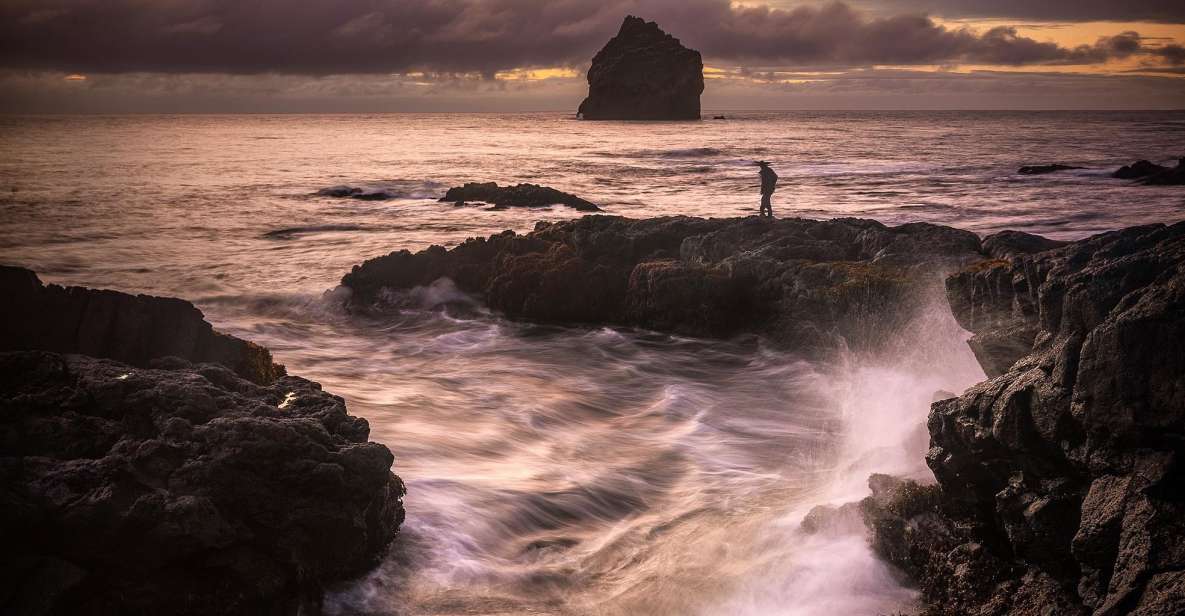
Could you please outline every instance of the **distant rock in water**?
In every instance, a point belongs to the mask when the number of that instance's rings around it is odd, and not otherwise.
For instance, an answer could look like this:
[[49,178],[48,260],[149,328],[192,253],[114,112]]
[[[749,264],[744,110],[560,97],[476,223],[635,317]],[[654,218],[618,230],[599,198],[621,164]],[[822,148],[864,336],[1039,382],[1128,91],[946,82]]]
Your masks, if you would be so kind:
[[[1170,226],[1150,225],[1107,233],[1055,248],[975,266],[947,279],[949,300],[959,324],[974,333],[973,348],[991,378],[958,397],[933,403],[928,423],[931,447],[926,459],[939,485],[924,486],[875,475],[871,481],[873,496],[861,504],[878,552],[910,574],[920,584],[924,598],[935,614],[1095,614],[1185,614],[1185,366],[1185,221]],[[1009,342],[986,346],[984,340]]]
[[450,188],[440,201],[461,204],[473,201],[492,204],[499,208],[514,207],[545,207],[553,205],[564,205],[582,211],[601,211],[598,206],[577,196],[548,187],[526,183],[502,187],[494,182],[481,183],[471,182],[459,187]]
[[1169,168],[1151,162],[1147,160],[1140,160],[1128,165],[1123,166],[1112,174],[1112,177],[1120,179],[1138,179],[1146,177],[1169,170]]
[[195,306],[181,299],[126,294],[114,291],[43,284],[32,271],[18,267],[0,266],[0,340],[0,350],[43,350],[64,353],[76,353],[117,360],[136,366],[144,366],[152,359],[176,355],[197,362],[216,362],[231,368],[239,375],[259,384],[267,384],[286,374],[284,367],[273,363],[271,353],[261,346],[215,331]]
[[5,537],[4,582],[0,611],[7,614],[316,614],[326,585],[363,573],[381,557],[403,520],[403,483],[391,473],[392,455],[386,447],[369,441],[367,420],[348,415],[342,399],[322,391],[318,384],[284,374],[264,348],[214,331],[189,302],[73,287],[45,286],[27,269],[0,267],[0,455],[0,536]]
[[1114,173],[1113,177],[1124,179],[1138,179],[1140,184],[1149,185],[1185,185],[1185,157],[1178,161],[1177,166],[1172,168],[1155,164],[1145,160],[1137,161],[1131,165],[1122,167]]
[[1151,175],[1140,182],[1145,185],[1185,185],[1185,159],[1182,159],[1175,168]]
[[266,232],[261,236],[268,239],[279,239],[283,240],[292,239],[304,235],[331,232],[339,232],[362,231],[366,228],[358,225],[344,224],[327,224],[325,225],[314,225],[279,229]]
[[1073,166],[1058,164],[1051,164],[1047,165],[1043,165],[1023,166],[1018,170],[1018,174],[1025,175],[1035,175],[1046,174],[1060,171],[1069,170],[1083,169],[1083,167]]
[[937,271],[951,271],[970,261],[982,260],[979,238],[973,233],[919,222],[891,228],[873,220],[845,219],[828,221],[666,217],[640,220],[590,215],[578,220],[538,224],[534,232],[521,236],[509,231],[486,238],[472,239],[449,251],[437,245],[419,253],[400,251],[365,262],[343,278],[342,284],[354,290],[351,300],[356,308],[383,307],[384,289],[412,289],[448,277],[463,291],[481,296],[490,307],[513,317],[542,322],[613,324],[702,336],[722,337],[758,332],[778,343],[797,348],[832,348],[841,338],[854,347],[877,345],[882,334],[913,318],[916,310],[943,296]]
[[627,15],[618,34],[595,55],[588,73],[589,95],[579,106],[579,116],[587,120],[700,120],[700,97],[704,90],[703,65],[700,52],[683,47],[680,41],[661,30],[656,23]]
[[338,198],[350,198],[369,201],[380,201],[392,199],[394,196],[387,192],[382,190],[366,189],[342,185],[322,189],[317,191],[316,195]]

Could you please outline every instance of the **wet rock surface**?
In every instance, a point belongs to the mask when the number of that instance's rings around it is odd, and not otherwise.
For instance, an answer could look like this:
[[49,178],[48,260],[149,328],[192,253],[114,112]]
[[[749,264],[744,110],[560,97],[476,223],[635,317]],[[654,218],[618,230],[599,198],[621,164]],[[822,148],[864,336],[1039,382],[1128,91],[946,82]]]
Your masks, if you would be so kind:
[[984,614],[1185,614],[1185,396],[1185,250],[1185,223],[1128,228],[1050,250],[981,264],[948,279],[948,291],[956,318],[980,340],[971,344],[984,365],[998,375],[955,398],[934,403],[929,420],[931,447],[927,460],[940,485],[925,488],[874,478],[874,496],[863,504],[879,551],[916,579],[935,613]]
[[578,113],[585,120],[699,120],[701,111],[700,97],[704,89],[702,57],[699,52],[685,47],[675,38],[662,31],[657,24],[629,15],[624,21],[619,32],[594,57],[588,73],[589,95],[580,105]]
[[488,238],[472,239],[449,251],[437,245],[419,253],[400,251],[364,262],[344,277],[341,284],[353,290],[352,303],[356,309],[391,308],[391,292],[427,286],[442,278],[452,279],[461,290],[481,297],[490,307],[512,317],[541,322],[573,324],[617,324],[692,335],[722,337],[759,332],[776,342],[804,349],[834,345],[840,337],[849,345],[875,345],[882,333],[913,316],[915,310],[930,302],[942,279],[939,273],[982,258],[978,236],[968,232],[923,223],[889,227],[872,220],[840,219],[829,221],[670,217],[639,220],[604,216],[587,216],[578,220],[540,224],[526,236],[508,231]]
[[316,614],[325,583],[361,573],[383,553],[403,518],[402,483],[390,471],[392,456],[385,446],[367,442],[368,422],[347,414],[344,402],[308,380],[285,376],[264,387],[215,364],[191,364],[177,357],[154,360],[151,368],[133,367],[117,361],[37,351],[0,352],[0,506],[5,511],[0,532],[5,538],[4,580],[0,611],[11,614]]
[[143,366],[156,357],[176,356],[199,362],[216,362],[231,368],[240,376],[259,384],[267,384],[285,374],[284,367],[273,363],[270,352],[261,346],[215,331],[195,306],[181,299],[128,294],[115,291],[43,284],[33,271],[17,267],[0,266],[0,340],[0,350],[43,350],[115,359],[136,366]]
[[482,202],[491,204],[498,208],[519,207],[545,207],[555,205],[564,205],[580,211],[592,212],[601,211],[598,206],[577,196],[548,187],[526,183],[503,187],[494,182],[480,183],[471,182],[459,187],[450,188],[440,201],[462,205],[468,202]]

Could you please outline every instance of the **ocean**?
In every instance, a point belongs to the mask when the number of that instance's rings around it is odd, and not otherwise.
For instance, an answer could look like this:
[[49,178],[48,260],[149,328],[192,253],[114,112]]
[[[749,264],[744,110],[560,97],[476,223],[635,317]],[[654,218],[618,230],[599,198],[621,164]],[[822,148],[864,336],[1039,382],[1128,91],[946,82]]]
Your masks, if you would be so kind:
[[[266,345],[289,370],[341,395],[396,457],[394,469],[408,485],[408,518],[390,555],[372,574],[329,591],[326,609],[337,614],[875,614],[910,611],[917,596],[872,554],[857,527],[806,537],[797,528],[813,506],[858,500],[872,471],[926,478],[924,422],[931,400],[984,379],[962,332],[941,302],[898,336],[893,354],[849,355],[810,361],[758,339],[701,340],[619,328],[546,326],[506,320],[444,282],[414,292],[415,308],[384,316],[349,314],[336,283],[356,263],[398,249],[414,250],[582,215],[565,207],[495,210],[437,202],[448,187],[471,181],[535,182],[579,195],[617,216],[755,216],[759,201],[755,160],[769,160],[781,178],[773,209],[779,217],[867,217],[891,224],[926,221],[987,233],[1012,228],[1068,240],[1126,226],[1185,219],[1185,193],[1178,187],[1144,187],[1107,177],[1118,166],[1143,158],[1166,164],[1185,154],[1185,112],[792,112],[727,114],[729,119],[676,123],[591,123],[557,113],[483,114],[72,116],[0,116],[0,262],[34,268],[45,281],[186,298],[220,330]],[[1055,162],[1084,168],[1046,175],[1019,176],[1018,166]],[[360,189],[366,199],[336,197],[342,187]]]

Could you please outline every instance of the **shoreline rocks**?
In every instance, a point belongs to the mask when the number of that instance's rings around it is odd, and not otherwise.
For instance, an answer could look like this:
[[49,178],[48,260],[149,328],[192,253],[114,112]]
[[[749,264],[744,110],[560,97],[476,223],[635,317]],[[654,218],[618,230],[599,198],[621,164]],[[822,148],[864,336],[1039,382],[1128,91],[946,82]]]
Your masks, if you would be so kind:
[[763,333],[776,343],[810,349],[833,347],[841,339],[854,346],[875,346],[887,332],[941,292],[939,271],[953,271],[963,264],[982,259],[979,238],[971,232],[918,223],[891,228],[873,220],[847,219],[820,221],[798,219],[764,220],[759,218],[711,219],[668,217],[636,220],[609,216],[587,216],[577,220],[538,224],[533,232],[521,236],[509,231],[486,238],[472,239],[449,251],[437,245],[416,254],[400,250],[356,266],[341,282],[353,291],[351,301],[355,310],[388,309],[387,293],[429,285],[441,278],[451,279],[460,290],[480,296],[488,306],[510,317],[541,322],[633,326],[688,335],[719,337]]
[[494,182],[481,183],[471,182],[459,187],[451,187],[439,201],[444,202],[451,202],[459,206],[472,201],[488,203],[499,209],[511,207],[546,207],[554,205],[564,205],[580,211],[591,212],[601,211],[597,205],[571,194],[549,187],[526,183],[503,187]]
[[369,423],[347,413],[345,402],[309,380],[284,375],[264,348],[214,331],[188,301],[41,284],[29,270],[3,268],[0,279],[6,294],[0,356],[0,533],[6,539],[0,611],[11,614],[316,614],[326,585],[361,574],[382,556],[402,521],[404,485],[391,471],[392,455],[385,446],[368,441]]
[[0,295],[6,299],[0,303],[0,350],[40,350],[87,355],[118,360],[136,366],[145,366],[151,359],[173,355],[197,362],[217,362],[234,370],[237,374],[258,384],[267,384],[286,374],[284,367],[273,362],[270,352],[261,346],[215,331],[195,305],[180,299],[128,294],[114,291],[43,284],[33,271],[18,267],[0,266]]
[[632,16],[626,16],[618,33],[594,57],[587,75],[589,95],[579,106],[578,116],[586,120],[699,120],[701,115],[700,97],[704,90],[703,63],[699,52],[685,47],[675,38],[661,30],[657,24]]
[[926,460],[939,484],[927,488],[874,478],[874,495],[863,504],[877,550],[916,579],[934,614],[1172,614],[1185,612],[1185,403],[1185,279],[1185,223],[1127,228],[1047,250],[979,264],[948,279],[947,287],[955,317],[981,341],[971,345],[992,378],[955,398],[934,403],[928,421],[932,444]]

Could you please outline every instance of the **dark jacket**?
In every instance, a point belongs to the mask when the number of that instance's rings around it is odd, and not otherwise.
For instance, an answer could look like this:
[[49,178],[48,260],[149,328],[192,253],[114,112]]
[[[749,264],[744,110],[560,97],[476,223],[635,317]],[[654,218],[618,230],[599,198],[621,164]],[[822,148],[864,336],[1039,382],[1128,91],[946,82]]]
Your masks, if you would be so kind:
[[776,185],[778,178],[778,176],[770,167],[766,166],[760,169],[761,185],[761,190],[762,194],[772,194],[775,190]]

